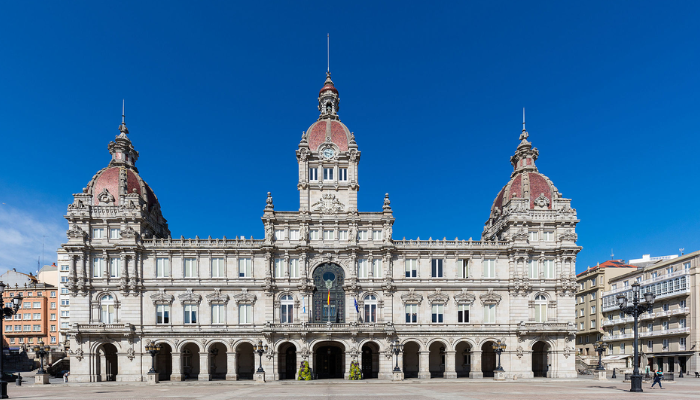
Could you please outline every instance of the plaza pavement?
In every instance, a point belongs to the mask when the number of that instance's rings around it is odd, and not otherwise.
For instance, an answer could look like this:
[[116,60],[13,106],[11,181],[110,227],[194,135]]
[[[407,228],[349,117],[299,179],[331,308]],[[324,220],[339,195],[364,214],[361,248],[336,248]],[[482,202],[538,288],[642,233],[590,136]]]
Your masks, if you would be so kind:
[[281,381],[257,384],[250,381],[176,382],[163,382],[159,384],[106,382],[102,383],[63,383],[58,379],[52,379],[52,384],[43,386],[25,383],[19,388],[13,382],[8,385],[9,396],[13,399],[156,399],[181,400],[203,399],[212,400],[235,399],[252,399],[275,400],[298,398],[380,399],[416,400],[421,399],[481,399],[494,400],[517,399],[589,399],[602,400],[644,398],[667,399],[700,399],[700,379],[692,378],[680,379],[676,382],[664,384],[664,389],[649,389],[649,384],[644,385],[645,393],[628,393],[629,383],[624,383],[620,380],[598,381],[583,377],[569,380],[537,379],[498,382],[488,379],[479,380],[461,379],[408,380],[401,382],[370,380],[361,381],[327,380],[305,382],[293,381]]

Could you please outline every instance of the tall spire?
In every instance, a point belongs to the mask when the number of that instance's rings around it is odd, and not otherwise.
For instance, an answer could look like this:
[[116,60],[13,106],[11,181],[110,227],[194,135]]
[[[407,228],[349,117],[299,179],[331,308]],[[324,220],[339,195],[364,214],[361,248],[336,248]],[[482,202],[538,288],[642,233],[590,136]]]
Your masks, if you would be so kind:
[[526,139],[530,136],[525,127],[525,108],[523,108],[523,115],[522,130],[519,137],[520,143],[517,148],[515,153],[511,158],[511,163],[514,167],[513,176],[517,173],[528,170],[529,171],[537,171],[537,167],[535,166],[535,162],[539,156],[539,152],[536,148],[532,148],[532,144]]
[[330,73],[330,45],[329,32],[327,35],[327,73]]
[[124,100],[123,98],[122,113],[122,121],[120,126],[119,127],[119,131],[123,134],[125,135],[129,133],[125,123],[125,115]]
[[327,67],[326,78],[324,85],[320,91],[318,100],[319,102],[318,109],[320,112],[319,120],[324,119],[332,119],[339,120],[337,113],[339,109],[339,96],[338,91],[334,86],[334,84],[331,78],[330,67],[330,43],[329,34],[327,34]]
[[525,124],[525,109],[523,106],[523,114],[522,131],[520,135],[519,140],[521,140],[521,143],[526,143],[529,136],[528,132],[526,131]]

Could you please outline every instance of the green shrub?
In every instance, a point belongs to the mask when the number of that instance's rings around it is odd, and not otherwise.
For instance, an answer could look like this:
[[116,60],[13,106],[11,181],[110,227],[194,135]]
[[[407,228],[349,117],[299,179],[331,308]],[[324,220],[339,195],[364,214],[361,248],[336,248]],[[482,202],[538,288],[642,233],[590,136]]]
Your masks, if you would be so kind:
[[308,361],[303,361],[300,366],[298,373],[298,380],[312,380],[311,372],[310,370]]
[[362,374],[358,364],[356,361],[352,361],[350,369],[350,380],[361,380],[362,378]]

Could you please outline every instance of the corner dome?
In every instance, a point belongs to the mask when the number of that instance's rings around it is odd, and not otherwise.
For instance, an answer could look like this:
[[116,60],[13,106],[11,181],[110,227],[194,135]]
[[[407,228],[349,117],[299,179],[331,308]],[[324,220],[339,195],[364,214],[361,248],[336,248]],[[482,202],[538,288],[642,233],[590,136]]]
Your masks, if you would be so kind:
[[158,200],[152,189],[140,176],[136,171],[127,168],[114,166],[109,166],[97,172],[88,184],[85,192],[92,195],[91,205],[124,205],[124,196],[128,194],[137,194],[147,205],[149,211],[156,207],[160,207]]

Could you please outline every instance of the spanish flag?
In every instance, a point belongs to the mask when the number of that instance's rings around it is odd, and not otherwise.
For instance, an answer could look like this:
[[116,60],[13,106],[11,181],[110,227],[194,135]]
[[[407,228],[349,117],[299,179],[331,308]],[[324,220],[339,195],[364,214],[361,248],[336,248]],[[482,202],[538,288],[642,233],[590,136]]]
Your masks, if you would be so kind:
[[330,290],[329,288],[327,300],[327,305],[330,306]]

